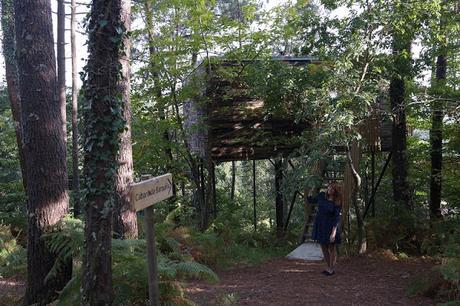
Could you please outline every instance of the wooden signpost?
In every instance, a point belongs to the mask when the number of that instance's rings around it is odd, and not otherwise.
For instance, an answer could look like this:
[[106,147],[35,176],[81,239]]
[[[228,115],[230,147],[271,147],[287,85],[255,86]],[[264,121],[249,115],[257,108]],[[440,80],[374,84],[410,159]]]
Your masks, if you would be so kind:
[[169,173],[158,177],[148,179],[131,185],[131,199],[136,211],[145,210],[145,225],[147,248],[148,267],[149,269],[148,273],[149,295],[150,305],[159,306],[159,293],[157,271],[157,266],[155,240],[154,219],[154,210],[152,205],[173,196],[172,175],[173,174]]

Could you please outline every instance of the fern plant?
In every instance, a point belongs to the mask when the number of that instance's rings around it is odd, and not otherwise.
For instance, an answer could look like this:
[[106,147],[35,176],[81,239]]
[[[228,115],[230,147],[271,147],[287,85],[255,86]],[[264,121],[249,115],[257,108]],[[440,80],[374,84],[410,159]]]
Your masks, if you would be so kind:
[[[114,305],[145,304],[148,299],[148,269],[146,255],[146,241],[142,239],[134,240],[119,240],[113,239],[112,244],[113,270],[113,283],[115,295]],[[182,255],[174,251],[167,256],[159,254],[157,263],[161,301],[162,305],[193,305],[193,302],[185,297],[183,281],[189,278],[196,278],[213,282],[218,280],[217,275],[205,265],[192,261],[190,256]],[[83,222],[67,217],[59,226],[59,231],[52,231],[45,236],[51,250],[60,256],[48,277],[52,277],[69,257],[73,257],[78,263],[81,259],[84,235],[83,234]],[[80,305],[81,272],[77,265],[75,275],[62,291],[57,305]],[[166,241],[171,244],[171,248],[177,250],[178,242],[169,237]]]
[[74,258],[78,260],[81,256],[83,250],[84,238],[84,225],[82,220],[73,218],[71,216],[67,216],[48,232],[43,235],[43,239],[46,241],[50,251],[57,255],[57,258],[52,268],[45,279],[45,281],[53,277],[64,267],[65,263]]

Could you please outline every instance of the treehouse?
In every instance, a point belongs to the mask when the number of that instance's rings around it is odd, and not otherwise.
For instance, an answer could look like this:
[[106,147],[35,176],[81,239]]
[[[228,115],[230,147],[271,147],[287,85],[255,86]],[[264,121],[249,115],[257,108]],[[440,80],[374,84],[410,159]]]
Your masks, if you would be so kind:
[[[267,159],[279,156],[288,156],[302,145],[301,137],[303,132],[315,127],[308,121],[296,121],[296,113],[292,110],[286,109],[276,112],[264,103],[262,98],[256,97],[242,73],[250,69],[257,69],[260,61],[246,61],[240,62],[213,58],[211,63],[203,62],[189,79],[189,83],[198,91],[194,99],[189,100],[184,107],[184,112],[186,116],[185,126],[188,132],[188,142],[191,150],[204,160],[209,159],[216,163],[230,161],[262,159]],[[366,150],[388,151],[391,147],[391,123],[381,122],[380,116],[370,116],[368,120],[360,129],[367,142]],[[273,61],[288,65],[296,66],[319,65],[319,61],[312,57],[273,57]]]
[[[288,96],[282,96],[283,102],[264,101],[263,86],[253,90],[266,81],[260,74],[267,65],[273,64],[274,69],[269,74],[280,73],[283,67],[305,67],[305,69],[294,69],[306,75],[296,78],[302,82],[307,78],[310,83],[306,86],[320,86],[321,82],[315,82],[315,74],[322,62],[312,57],[274,57],[270,60],[263,62],[258,60],[238,61],[216,58],[203,61],[187,80],[185,87],[192,91],[194,97],[184,104],[183,110],[186,118],[184,124],[187,134],[187,141],[189,148],[201,161],[198,171],[199,175],[202,211],[206,214],[210,211],[216,212],[214,167],[217,163],[232,161],[269,159],[276,157],[286,157],[295,155],[296,150],[306,145],[305,134],[316,128],[310,120],[296,118],[297,107],[292,106]],[[369,114],[368,118],[358,127],[365,141],[359,148],[352,147],[353,162],[358,168],[361,152],[391,151],[391,122],[379,115],[386,105],[380,102]],[[345,202],[349,201],[352,179],[349,167],[345,166],[340,176],[334,175],[334,180],[344,180]],[[272,83],[265,90],[271,90],[276,98],[277,86],[280,91],[290,84]],[[282,171],[279,163],[273,162],[276,174]],[[335,145],[337,154],[343,154],[345,149]],[[288,73],[285,78],[278,78],[282,81],[297,77]],[[253,163],[254,188],[254,204],[255,202],[255,163]],[[259,80],[251,80],[250,76],[259,73]],[[373,165],[372,177],[374,182],[375,165]],[[289,216],[295,200],[294,199],[289,210]],[[375,192],[376,188],[373,183],[371,191]],[[280,209],[277,199],[277,211]]]

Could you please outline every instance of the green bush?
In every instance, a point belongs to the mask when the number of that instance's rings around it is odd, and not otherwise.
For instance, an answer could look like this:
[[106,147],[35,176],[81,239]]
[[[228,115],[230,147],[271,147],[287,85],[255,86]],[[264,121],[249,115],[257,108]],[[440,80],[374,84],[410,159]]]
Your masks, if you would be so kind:
[[411,285],[410,292],[412,294],[418,293],[430,296],[442,301],[450,301],[447,305],[453,305],[460,300],[460,218],[456,217],[440,221],[434,224],[431,234],[426,237],[422,244],[422,250],[430,255],[439,257],[442,263],[433,270],[431,277],[420,277]]
[[26,249],[19,245],[18,244],[15,238],[11,234],[10,226],[0,225],[0,278],[4,277],[19,276],[25,276],[26,272],[27,260]]

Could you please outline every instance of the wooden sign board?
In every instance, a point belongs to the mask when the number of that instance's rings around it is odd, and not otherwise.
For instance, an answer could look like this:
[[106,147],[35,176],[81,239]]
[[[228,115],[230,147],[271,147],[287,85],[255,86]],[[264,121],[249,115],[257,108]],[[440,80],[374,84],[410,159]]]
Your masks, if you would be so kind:
[[131,197],[136,211],[142,210],[156,203],[166,199],[173,195],[172,179],[172,175],[173,174],[169,173],[164,175],[139,182],[131,185]]

